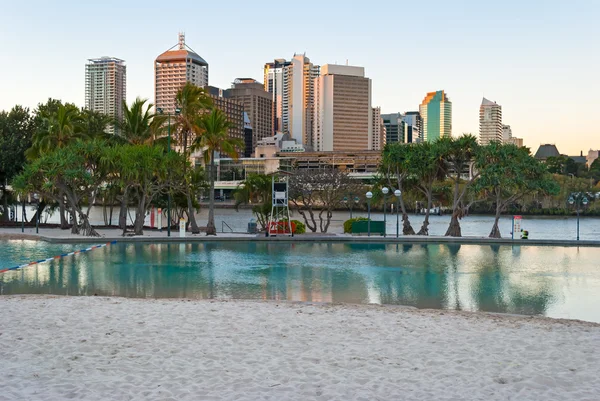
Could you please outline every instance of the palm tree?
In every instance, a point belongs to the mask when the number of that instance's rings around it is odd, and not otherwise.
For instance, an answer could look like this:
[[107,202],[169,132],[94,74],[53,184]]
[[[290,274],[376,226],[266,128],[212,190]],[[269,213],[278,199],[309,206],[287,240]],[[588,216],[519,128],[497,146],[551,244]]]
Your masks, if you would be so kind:
[[[179,145],[181,150],[185,157],[189,157],[188,152],[188,147],[198,136],[203,134],[202,130],[198,127],[197,122],[198,118],[206,113],[212,106],[212,101],[203,88],[194,85],[188,82],[177,92],[176,99],[176,104],[179,109],[179,113],[176,117],[174,128],[179,138]],[[192,233],[197,235],[200,231],[195,218],[195,212],[190,191],[191,183],[187,182],[187,186],[186,195],[188,211]],[[184,170],[184,177],[188,177],[187,171]]]
[[[69,104],[64,105],[59,103],[54,110],[40,113],[41,120],[38,129],[32,139],[32,146],[25,151],[25,155],[28,160],[34,160],[47,153],[58,148],[62,148],[74,140],[86,137],[87,133],[83,131],[83,121],[79,109],[73,105]],[[65,217],[65,207],[64,202],[59,202],[61,227],[63,229],[68,229],[68,223]],[[58,197],[62,200],[62,195]]]
[[55,112],[42,116],[42,120],[40,126],[32,139],[32,146],[25,153],[27,158],[30,160],[36,159],[41,155],[57,148],[61,148],[73,140],[84,137],[88,135],[83,131],[81,114],[77,108],[68,104],[67,105],[59,104]]
[[166,116],[150,112],[154,104],[148,103],[148,99],[142,99],[138,97],[130,106],[123,102],[123,120],[117,122],[117,138],[122,142],[135,145],[141,144],[152,145],[163,139],[159,138],[164,130],[163,126],[165,121]]
[[243,149],[244,145],[243,140],[229,137],[229,129],[235,127],[228,120],[226,115],[220,110],[214,109],[208,114],[202,115],[196,119],[196,126],[201,130],[202,135],[196,138],[192,146],[194,150],[198,149],[203,151],[204,160],[206,164],[210,163],[209,178],[210,183],[209,202],[209,214],[207,226],[207,235],[216,235],[216,229],[214,221],[214,194],[215,168],[215,151],[236,159],[238,159],[239,149]]
[[80,113],[80,117],[78,124],[82,134],[90,138],[97,138],[108,139],[110,134],[108,134],[106,129],[112,122],[112,117],[96,111],[86,109],[82,109]]

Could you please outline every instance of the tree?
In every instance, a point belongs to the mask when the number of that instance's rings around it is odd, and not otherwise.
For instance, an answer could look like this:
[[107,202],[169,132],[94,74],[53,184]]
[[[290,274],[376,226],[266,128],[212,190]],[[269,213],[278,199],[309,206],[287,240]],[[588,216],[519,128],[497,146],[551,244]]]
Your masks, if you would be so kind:
[[407,180],[410,175],[410,168],[409,157],[412,150],[413,146],[407,144],[397,143],[386,144],[382,153],[382,161],[379,170],[391,188],[392,193],[397,189],[401,191],[401,195],[399,201],[403,224],[403,235],[414,235],[415,232],[410,223],[406,209],[403,195],[406,185]]
[[0,186],[3,203],[3,219],[8,221],[8,192],[6,187],[8,182],[23,169],[26,161],[25,152],[30,146],[35,129],[34,117],[30,114],[29,109],[20,106],[16,106],[9,112],[0,112]]
[[260,224],[262,230],[266,230],[271,211],[272,187],[272,177],[268,175],[258,174],[249,174],[245,180],[235,190],[234,194],[236,211],[241,204],[252,204],[252,213],[256,216],[258,224]]
[[[36,192],[45,198],[49,198],[61,203],[65,197],[73,218],[72,234],[82,233],[87,236],[99,236],[90,223],[88,218],[89,212],[94,203],[100,187],[105,182],[106,172],[101,163],[107,146],[104,142],[96,140],[87,142],[77,141],[43,154],[25,167],[24,171],[17,175],[13,181],[13,185],[16,191],[24,196],[29,193]],[[84,200],[88,206],[87,211],[83,211],[83,204]]]
[[470,186],[478,176],[478,173],[471,174],[471,165],[479,150],[479,145],[475,136],[469,134],[456,138],[445,137],[440,139],[436,144],[444,161],[444,169],[445,173],[450,179],[454,186],[451,221],[445,235],[448,236],[461,237],[461,230],[459,220],[468,209],[470,205],[465,204],[465,196]]
[[241,139],[229,137],[229,131],[233,126],[228,120],[226,115],[221,110],[213,109],[210,113],[199,116],[196,120],[196,125],[203,134],[196,138],[192,146],[192,150],[202,150],[205,163],[210,165],[209,176],[210,187],[209,198],[209,214],[207,226],[207,235],[216,235],[216,229],[214,219],[214,183],[216,175],[215,166],[215,152],[237,159],[240,151],[244,147],[244,143]]
[[512,144],[502,144],[494,141],[490,144],[482,147],[476,157],[475,166],[480,173],[479,177],[473,185],[473,190],[481,195],[492,199],[495,203],[495,220],[489,238],[502,238],[498,224],[501,213],[505,211],[508,206],[528,194],[538,192],[546,194],[558,193],[559,188],[556,182],[548,175],[546,167],[532,156],[528,148],[524,147],[520,148]]
[[176,152],[165,153],[164,149],[156,146],[136,145],[125,145],[112,148],[107,158],[110,162],[111,170],[119,172],[118,177],[124,193],[131,192],[137,200],[134,227],[134,235],[143,235],[143,226],[147,210],[155,199],[162,194],[166,194],[169,190],[177,192],[183,190],[184,181],[182,175],[184,163],[189,163],[184,157]]
[[84,136],[88,138],[110,139],[109,135],[107,132],[107,128],[112,122],[112,118],[99,112],[86,109],[80,110],[79,128]]
[[[298,212],[303,218],[307,228],[314,232],[319,228],[320,232],[327,232],[329,227],[333,211],[341,206],[345,195],[349,193],[359,193],[361,184],[355,180],[350,179],[347,172],[333,168],[324,168],[319,170],[299,169],[295,169],[289,180],[289,198],[292,203]],[[318,226],[314,214],[318,212],[319,221]]]
[[118,128],[116,138],[118,142],[136,145],[142,144],[147,145],[153,145],[159,141],[159,137],[164,130],[164,124],[166,121],[166,116],[152,113],[151,111],[154,105],[147,100],[137,97],[135,101],[129,106],[123,101],[123,120],[116,123]]
[[[118,143],[122,144],[141,145],[154,145],[157,141],[158,127],[162,126],[164,122],[164,116],[155,115],[151,111],[153,105],[145,99],[138,98],[129,106],[123,101],[123,120],[116,122],[118,130],[113,140]],[[125,230],[127,225],[128,195],[129,186],[124,186],[120,198],[119,228]]]
[[[198,143],[200,136],[204,134],[203,130],[198,124],[201,118],[212,106],[212,101],[203,88],[198,87],[188,82],[176,93],[176,103],[180,110],[179,114],[176,116],[175,129],[178,139],[178,144],[184,156],[188,159],[188,147],[193,142]],[[194,209],[190,191],[187,191],[186,195],[188,207],[188,212],[192,233],[197,234],[200,232],[195,217]],[[183,176],[187,176],[186,171]]]
[[415,181],[415,186],[426,198],[425,218],[417,235],[429,235],[428,227],[434,189],[434,185],[438,180],[442,180],[444,176],[444,160],[442,156],[442,147],[439,143],[424,142],[412,146],[408,158],[409,173]]
[[79,110],[74,106],[69,104],[65,105],[59,103],[55,111],[39,114],[37,129],[32,139],[32,146],[26,152],[27,159],[31,160],[57,148],[62,148],[74,140],[84,138],[88,135],[83,130],[82,120]]

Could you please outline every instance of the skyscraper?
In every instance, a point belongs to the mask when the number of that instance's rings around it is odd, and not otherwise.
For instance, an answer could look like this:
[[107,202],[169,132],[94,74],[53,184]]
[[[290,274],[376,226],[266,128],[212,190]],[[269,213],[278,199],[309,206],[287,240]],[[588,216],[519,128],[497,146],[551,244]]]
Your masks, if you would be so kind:
[[[123,102],[126,101],[126,66],[123,60],[111,57],[103,57],[96,59],[89,59],[85,71],[85,105],[86,109],[98,112],[106,115],[118,121],[123,120]],[[115,124],[109,124],[107,131],[111,133],[115,132],[116,128]]]
[[249,119],[249,123],[252,128],[252,144],[250,153],[253,153],[257,143],[260,139],[273,136],[273,98],[272,94],[265,91],[263,85],[253,79],[244,78],[234,80],[232,88],[226,90],[224,96],[228,98],[243,104],[244,110],[247,114]]
[[400,113],[393,113],[389,114],[382,114],[381,117],[382,118],[386,133],[386,143],[393,143],[398,142],[403,143],[406,129],[406,124],[404,120],[404,115]]
[[[238,139],[244,142],[245,138],[244,107],[242,103],[233,99],[226,98],[226,90],[217,87],[209,86],[205,86],[204,88],[207,94],[212,100],[213,106],[214,108],[222,111],[227,117],[227,119],[231,126],[228,130],[229,137]],[[243,155],[245,151],[244,149],[239,149],[241,155]]]
[[367,150],[382,150],[386,143],[386,128],[383,122],[381,111],[381,107],[374,107],[372,112],[372,116],[373,120],[372,125],[372,129],[373,133],[372,136],[371,147]]
[[295,55],[290,62],[283,59],[277,59],[272,63],[266,63],[264,71],[264,84],[265,90],[272,93],[274,105],[274,130],[290,134],[292,138],[310,148],[312,144],[312,126],[314,98],[314,78],[319,77],[320,67],[311,63],[309,58],[304,55]]
[[497,103],[484,98],[483,99],[480,107],[479,118],[479,137],[480,135],[479,141],[481,145],[486,145],[494,141],[502,143],[503,139],[502,108]]
[[175,97],[178,90],[188,82],[200,87],[208,86],[208,63],[201,57],[185,44],[185,34],[179,33],[179,43],[157,57],[154,64],[155,76],[155,107],[161,109],[166,113],[174,113],[175,107]]
[[429,92],[424,99],[419,109],[423,122],[423,134],[422,136],[424,141],[434,141],[443,137],[450,137],[452,134],[452,103],[442,89],[441,91]]
[[406,143],[415,143],[423,141],[421,137],[423,123],[423,119],[418,111],[410,111],[405,113],[402,120],[406,123],[406,127],[404,141]]
[[312,143],[315,151],[347,151],[368,150],[372,146],[373,124],[373,110],[371,106],[371,80],[365,77],[364,68],[362,67],[335,65],[324,65],[321,70],[322,75],[315,79],[315,97],[313,139]]

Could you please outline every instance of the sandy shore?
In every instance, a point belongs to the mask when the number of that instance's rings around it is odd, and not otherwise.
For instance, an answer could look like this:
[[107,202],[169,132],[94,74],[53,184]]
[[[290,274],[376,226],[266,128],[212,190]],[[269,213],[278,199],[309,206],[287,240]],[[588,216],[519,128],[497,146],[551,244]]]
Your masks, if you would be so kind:
[[454,312],[429,311],[375,306],[321,306],[272,302],[152,300],[86,297],[0,296],[0,400],[430,400],[598,400],[600,389],[599,325],[581,322]]

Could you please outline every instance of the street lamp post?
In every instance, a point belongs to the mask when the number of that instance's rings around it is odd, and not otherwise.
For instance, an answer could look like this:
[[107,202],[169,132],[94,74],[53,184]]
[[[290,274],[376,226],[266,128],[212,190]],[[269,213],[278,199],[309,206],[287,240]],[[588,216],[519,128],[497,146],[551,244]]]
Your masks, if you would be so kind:
[[386,237],[387,227],[386,211],[387,203],[387,194],[389,193],[389,189],[387,187],[383,187],[382,190],[382,192],[384,196],[384,237]]
[[580,239],[580,210],[579,212],[580,205],[586,206],[588,204],[588,200],[587,197],[577,194],[577,195],[574,199],[572,194],[568,200],[569,204],[572,206],[575,204],[577,216],[577,241],[581,240]]
[[368,237],[370,237],[371,218],[370,207],[370,202],[373,195],[370,191],[366,193],[366,194],[368,209]]
[[396,238],[399,238],[399,215],[400,201],[401,191],[398,189],[397,188],[394,192],[394,196],[395,195],[397,199],[396,210],[397,221],[396,234]]
[[[169,238],[171,235],[171,196],[170,181],[169,183],[168,194],[167,217],[167,234]],[[170,124],[171,112],[167,113],[168,117],[168,149],[167,153],[169,154],[171,150],[171,122]],[[181,110],[180,108],[175,108],[175,115],[179,115]],[[158,113],[162,115],[163,113],[163,108],[157,108]]]

